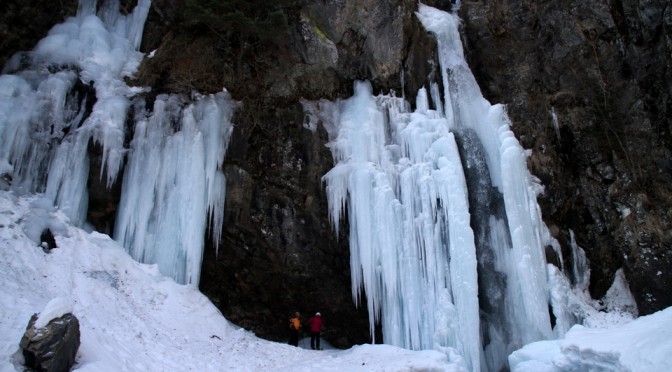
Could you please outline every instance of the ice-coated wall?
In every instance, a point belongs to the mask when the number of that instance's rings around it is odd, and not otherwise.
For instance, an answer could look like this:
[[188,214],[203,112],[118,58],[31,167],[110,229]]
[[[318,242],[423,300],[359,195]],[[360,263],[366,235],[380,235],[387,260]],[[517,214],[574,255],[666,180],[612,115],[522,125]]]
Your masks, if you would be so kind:
[[214,242],[218,247],[222,228],[225,196],[225,180],[222,167],[232,127],[231,117],[236,105],[225,92],[206,96],[159,96],[151,109],[146,108],[142,96],[149,88],[127,86],[124,80],[135,73],[143,56],[138,50],[151,0],[140,0],[129,15],[121,15],[119,0],[107,0],[99,4],[94,0],[81,0],[77,15],[52,28],[31,52],[18,54],[8,62],[0,79],[0,174],[11,180],[11,189],[18,193],[43,193],[78,226],[85,226],[88,206],[89,147],[92,142],[101,146],[103,153],[100,177],[108,187],[115,183],[124,168],[122,193],[114,235],[135,258],[143,262],[157,264],[163,274],[185,284],[198,286],[205,235],[209,227]]

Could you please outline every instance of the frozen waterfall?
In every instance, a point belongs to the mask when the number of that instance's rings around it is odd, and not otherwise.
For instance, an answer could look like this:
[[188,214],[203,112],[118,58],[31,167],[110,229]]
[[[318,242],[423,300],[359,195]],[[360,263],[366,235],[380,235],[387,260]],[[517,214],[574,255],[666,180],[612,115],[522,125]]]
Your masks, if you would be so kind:
[[[155,100],[152,111],[146,110],[143,95],[148,89],[128,86],[124,80],[136,71],[144,55],[138,51],[151,0],[139,0],[131,13],[122,16],[119,0],[80,0],[77,15],[53,27],[31,52],[17,54],[6,64],[0,79],[0,187],[10,188],[17,193],[42,193],[78,226],[86,226],[88,203],[87,181],[91,176],[103,179],[108,188],[115,183],[123,170],[123,188],[114,234],[136,259],[149,263],[156,263],[163,274],[172,277],[179,282],[197,286],[206,229],[210,228],[214,243],[218,244],[222,228],[225,191],[225,182],[222,165],[232,127],[231,118],[235,105],[225,93],[187,98],[179,96],[160,96]],[[94,143],[102,149],[101,174],[89,176],[89,148]]]
[[454,15],[420,4],[417,15],[426,29],[436,35],[443,78],[443,96],[435,84],[429,93],[436,107],[430,108],[427,90],[419,90],[413,113],[405,101],[392,95],[373,96],[370,84],[361,81],[355,84],[353,97],[330,104],[306,105],[308,115],[321,119],[330,134],[330,146],[336,166],[324,176],[332,223],[338,232],[341,219],[347,216],[349,224],[353,297],[359,302],[361,289],[366,293],[372,333],[375,322],[381,322],[384,342],[412,349],[440,349],[453,356],[456,350],[470,370],[499,370],[506,367],[508,354],[527,343],[552,337],[544,247],[551,239],[543,222],[536,198],[542,187],[526,168],[526,154],[512,133],[504,107],[486,102],[464,58],[458,30],[459,19]]
[[213,240],[218,247],[223,217],[226,184],[222,166],[229,138],[232,130],[231,121],[234,106],[227,94],[221,93],[216,95],[201,97],[195,102],[185,105],[180,96],[159,96],[154,104],[153,115],[146,117],[143,110],[135,120],[135,135],[133,139],[123,180],[122,195],[115,230],[114,238],[122,243],[137,261],[157,263],[162,273],[173,277],[179,282],[198,286],[204,243],[204,230],[209,222],[213,229]]

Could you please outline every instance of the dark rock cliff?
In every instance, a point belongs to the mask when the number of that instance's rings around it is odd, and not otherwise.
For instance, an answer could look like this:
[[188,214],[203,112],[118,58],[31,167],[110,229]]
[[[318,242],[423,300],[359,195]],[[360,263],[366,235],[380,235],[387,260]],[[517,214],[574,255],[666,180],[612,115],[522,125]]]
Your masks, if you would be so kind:
[[[417,4],[415,0],[323,0],[251,2],[243,16],[260,24],[276,20],[280,31],[268,35],[261,27],[254,32],[226,23],[211,23],[191,6],[199,0],[154,0],[145,30],[142,51],[156,51],[154,58],[145,60],[134,84],[153,87],[151,95],[167,92],[216,92],[225,87],[241,104],[226,162],[227,192],[224,238],[218,252],[209,243],[204,256],[201,288],[231,321],[267,339],[285,340],[288,315],[297,309],[307,317],[316,310],[324,314],[327,340],[340,347],[370,341],[367,310],[355,308],[351,295],[347,235],[336,236],[329,225],[325,191],[320,179],[333,165],[322,126],[313,132],[305,128],[301,99],[344,99],[351,94],[353,79],[371,79],[375,92],[394,90],[412,98],[419,87],[436,76],[435,41],[425,32],[414,15]],[[635,3],[618,1],[462,1],[463,37],[470,65],[488,101],[507,104],[514,131],[524,147],[533,151],[528,166],[547,188],[540,200],[544,217],[569,260],[570,229],[590,260],[592,297],[599,298],[606,292],[617,269],[623,267],[642,315],[672,305],[670,264],[672,260],[672,158],[670,154],[672,101],[670,60],[672,48],[672,10],[664,0]],[[66,14],[74,14],[75,1],[47,13],[43,7],[21,8],[16,0],[1,3],[0,22],[0,31],[24,43],[0,43],[0,63],[17,50],[28,49]],[[90,202],[96,226],[112,228],[116,193],[95,191]],[[39,30],[28,27],[22,17],[41,16],[50,13]],[[450,0],[425,3],[449,10]]]

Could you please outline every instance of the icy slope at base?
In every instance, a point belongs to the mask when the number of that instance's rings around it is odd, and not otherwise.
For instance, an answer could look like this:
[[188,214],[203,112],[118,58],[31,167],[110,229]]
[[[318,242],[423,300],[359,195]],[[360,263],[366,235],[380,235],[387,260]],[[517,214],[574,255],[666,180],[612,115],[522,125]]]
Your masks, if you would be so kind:
[[512,371],[519,372],[594,371],[632,371],[653,372],[672,371],[672,340],[672,308],[668,308],[651,315],[641,317],[629,323],[604,329],[591,329],[577,324],[569,330],[564,339],[548,341],[542,341],[529,344],[508,356]]
[[[363,345],[344,351],[312,351],[258,339],[252,334],[229,323],[206,297],[191,287],[178,284],[160,275],[157,266],[138,263],[131,258],[118,243],[99,233],[89,233],[71,226],[62,213],[48,208],[49,203],[35,197],[19,198],[8,192],[0,191],[0,372],[17,371],[13,363],[20,339],[32,313],[54,316],[71,309],[80,322],[81,344],[74,369],[78,371],[228,371],[406,371],[413,370],[464,371],[460,364],[448,362],[446,355],[436,351],[413,352],[386,345]],[[39,232],[48,227],[53,231],[58,247],[47,254],[38,246]]]

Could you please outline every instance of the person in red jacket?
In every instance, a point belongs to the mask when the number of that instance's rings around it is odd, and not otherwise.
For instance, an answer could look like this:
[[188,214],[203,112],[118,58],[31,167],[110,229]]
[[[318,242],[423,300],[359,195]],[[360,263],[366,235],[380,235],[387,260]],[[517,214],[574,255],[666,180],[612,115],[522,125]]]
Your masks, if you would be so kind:
[[316,350],[314,349],[320,350],[320,333],[322,329],[322,320],[321,315],[318,311],[314,316],[309,319],[308,322],[310,326],[311,336],[311,349]]

